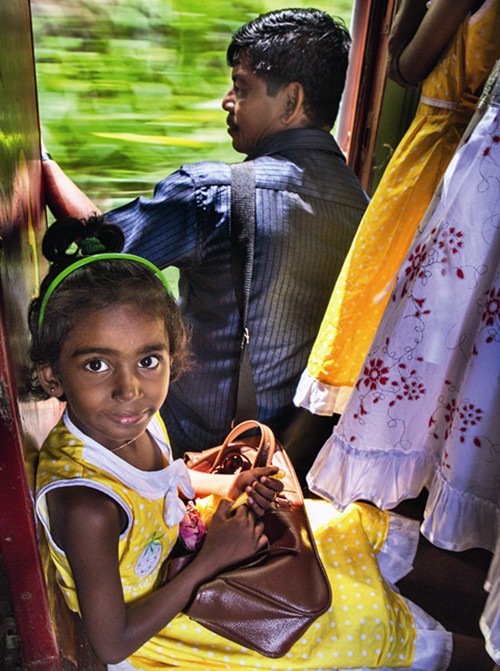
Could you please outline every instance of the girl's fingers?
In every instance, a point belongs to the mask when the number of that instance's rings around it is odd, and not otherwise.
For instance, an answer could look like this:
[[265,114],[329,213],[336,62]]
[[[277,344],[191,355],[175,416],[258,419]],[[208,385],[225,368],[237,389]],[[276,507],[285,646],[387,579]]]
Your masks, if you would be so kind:
[[273,472],[268,475],[261,475],[259,479],[246,486],[245,491],[236,499],[227,512],[228,517],[242,505],[246,504],[256,515],[261,516],[269,507],[277,494],[283,489],[283,485],[280,481],[285,475],[284,471],[273,468]]
[[282,483],[275,479],[264,476],[261,477],[259,482],[254,483],[253,487],[247,487],[246,492],[251,500],[252,499],[264,512],[269,507],[278,493],[282,491],[283,487]]
[[269,541],[267,536],[264,534],[262,534],[259,539],[258,546],[257,550],[259,551],[265,548],[269,545]]

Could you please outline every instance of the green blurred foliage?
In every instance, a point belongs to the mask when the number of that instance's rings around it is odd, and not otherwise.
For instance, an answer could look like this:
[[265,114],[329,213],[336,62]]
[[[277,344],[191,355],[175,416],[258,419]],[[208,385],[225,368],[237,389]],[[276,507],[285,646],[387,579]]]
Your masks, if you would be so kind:
[[[60,164],[101,209],[105,210],[143,194],[150,194],[155,183],[182,164],[206,159],[234,161],[241,159],[231,148],[220,103],[230,84],[230,74],[225,59],[225,53],[232,31],[261,12],[286,6],[271,0],[87,0],[31,0],[39,106],[45,144]],[[350,23],[352,0],[334,0],[313,4]],[[310,6],[310,2],[294,2],[294,6]]]

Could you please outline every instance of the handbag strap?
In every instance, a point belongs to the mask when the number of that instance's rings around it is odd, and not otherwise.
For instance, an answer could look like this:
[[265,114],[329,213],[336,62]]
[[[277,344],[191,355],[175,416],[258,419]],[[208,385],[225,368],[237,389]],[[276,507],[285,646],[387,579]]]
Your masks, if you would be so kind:
[[233,424],[235,426],[245,420],[258,418],[255,385],[248,350],[250,336],[248,326],[248,311],[254,254],[255,226],[255,175],[253,162],[249,162],[231,164],[231,213],[230,226],[232,279],[240,318],[241,335],[239,357],[235,413]]
[[246,420],[233,428],[226,437],[222,445],[218,448],[219,452],[214,462],[211,470],[216,470],[219,465],[223,462],[226,455],[234,449],[234,444],[238,438],[247,432],[251,429],[257,429],[261,432],[261,437],[258,445],[255,445],[256,455],[252,467],[258,467],[270,465],[276,448],[276,441],[273,432],[269,427],[254,420]]

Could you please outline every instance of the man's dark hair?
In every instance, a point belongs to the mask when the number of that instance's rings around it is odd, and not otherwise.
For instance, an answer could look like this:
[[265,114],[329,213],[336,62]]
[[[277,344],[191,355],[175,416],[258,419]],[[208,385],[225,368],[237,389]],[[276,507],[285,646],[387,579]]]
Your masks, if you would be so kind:
[[305,111],[313,127],[327,126],[332,127],[336,118],[345,82],[351,38],[343,21],[332,17],[323,11],[312,9],[289,8],[263,14],[241,27],[234,33],[227,51],[227,61],[230,67],[238,65],[242,58],[248,58],[251,70],[265,81],[268,95],[273,96],[290,82],[299,82],[303,86]]

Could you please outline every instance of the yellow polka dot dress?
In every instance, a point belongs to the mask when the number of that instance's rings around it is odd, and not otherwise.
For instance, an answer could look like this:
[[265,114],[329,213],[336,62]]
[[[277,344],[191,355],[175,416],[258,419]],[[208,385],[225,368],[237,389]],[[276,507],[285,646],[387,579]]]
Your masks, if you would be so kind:
[[486,0],[477,12],[464,21],[446,52],[424,83],[416,116],[392,157],[365,213],[335,286],[321,327],[297,391],[295,402],[317,414],[341,413],[358,375],[388,300],[391,286],[408,250],[417,228],[471,118],[483,86],[495,62],[500,56],[500,0]]
[[[121,665],[109,668],[154,670],[183,669],[189,670],[284,669],[410,668],[414,657],[417,632],[414,619],[407,604],[388,584],[380,572],[379,561],[386,551],[390,515],[369,505],[353,505],[340,514],[326,501],[307,501],[308,511],[319,551],[331,583],[333,599],[330,609],[315,621],[284,657],[277,659],[266,658],[207,630],[181,613]],[[126,604],[131,604],[155,590],[161,563],[167,558],[177,538],[177,525],[169,526],[165,521],[170,498],[158,485],[162,480],[170,491],[176,486],[175,461],[161,471],[147,472],[139,471],[80,432],[65,415],[46,440],[42,448],[37,473],[36,511],[43,527],[51,559],[56,568],[57,582],[70,608],[78,612],[78,604],[72,575],[64,554],[51,537],[45,494],[53,488],[68,485],[94,487],[105,492],[122,506],[127,516],[128,524],[119,541],[119,564]],[[154,419],[149,431],[169,459],[170,453],[159,420]]]

